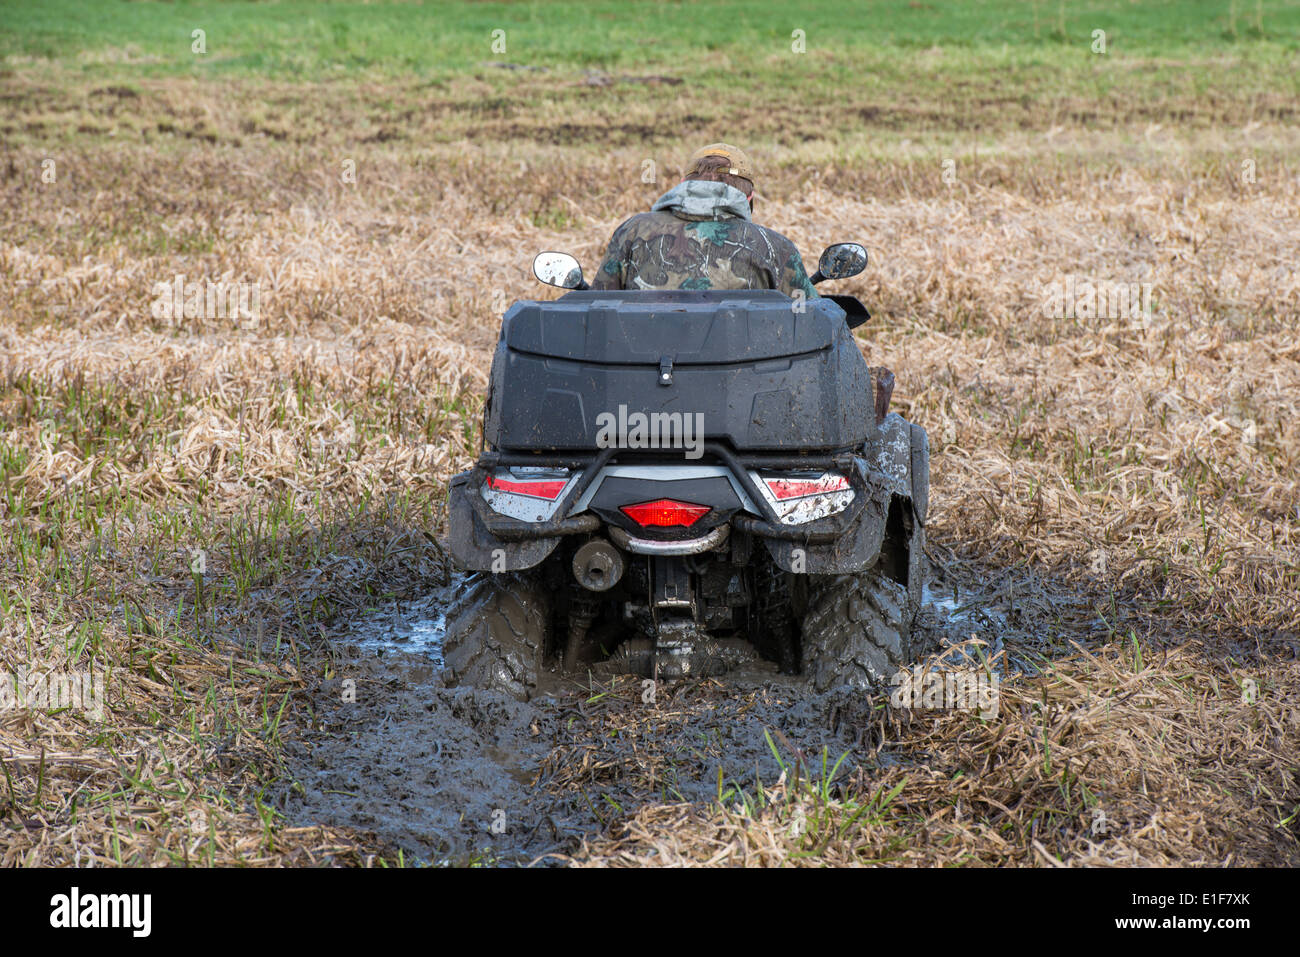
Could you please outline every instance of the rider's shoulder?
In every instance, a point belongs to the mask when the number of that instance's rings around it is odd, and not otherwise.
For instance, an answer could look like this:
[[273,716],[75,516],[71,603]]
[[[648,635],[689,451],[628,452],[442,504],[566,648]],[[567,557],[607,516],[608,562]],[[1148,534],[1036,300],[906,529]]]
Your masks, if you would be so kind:
[[751,226],[767,239],[773,247],[786,250],[793,250],[797,248],[792,240],[776,230],[770,227],[750,221],[749,225]]
[[644,211],[635,214],[622,222],[615,231],[615,235],[624,234],[633,234],[646,230],[661,230],[666,222],[674,221],[674,217],[661,211]]

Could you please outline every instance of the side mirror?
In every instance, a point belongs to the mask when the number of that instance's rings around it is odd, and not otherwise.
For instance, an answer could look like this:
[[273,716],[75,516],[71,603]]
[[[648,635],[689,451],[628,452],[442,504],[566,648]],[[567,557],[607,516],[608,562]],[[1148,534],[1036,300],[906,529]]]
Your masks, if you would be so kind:
[[866,268],[868,260],[867,250],[860,243],[839,243],[827,247],[821,255],[817,272],[811,281],[815,283],[827,279],[843,279],[859,274]]
[[588,288],[583,278],[580,264],[574,257],[566,253],[549,251],[540,253],[534,258],[533,271],[536,278],[543,283],[565,289],[584,289]]

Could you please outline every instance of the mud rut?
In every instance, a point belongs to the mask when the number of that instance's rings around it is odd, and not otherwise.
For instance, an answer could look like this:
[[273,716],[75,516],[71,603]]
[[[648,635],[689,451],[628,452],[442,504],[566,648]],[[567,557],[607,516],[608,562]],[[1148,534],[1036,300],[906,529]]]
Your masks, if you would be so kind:
[[[639,678],[569,686],[525,705],[501,693],[442,686],[439,641],[443,610],[459,582],[417,601],[390,606],[380,614],[352,623],[337,636],[338,674],[312,690],[317,723],[290,736],[286,749],[293,785],[284,796],[284,809],[293,823],[347,826],[386,853],[425,863],[481,861],[500,864],[560,863],[580,846],[583,835],[595,835],[646,803],[716,801],[720,768],[725,788],[738,786],[750,795],[776,782],[781,772],[768,743],[769,734],[787,760],[795,747],[818,769],[824,747],[832,764],[847,751],[836,781],[911,757],[891,752],[887,742],[868,740],[869,716],[879,697],[843,689],[816,695],[802,677],[783,676],[764,665],[720,679],[662,683],[648,704]],[[1024,671],[1036,640],[1032,588],[1006,578],[979,595],[959,585],[954,602],[950,582],[936,581],[916,624],[934,646],[978,635],[1000,651],[1005,638],[1009,667]],[[346,701],[348,682],[354,682],[355,701]]]

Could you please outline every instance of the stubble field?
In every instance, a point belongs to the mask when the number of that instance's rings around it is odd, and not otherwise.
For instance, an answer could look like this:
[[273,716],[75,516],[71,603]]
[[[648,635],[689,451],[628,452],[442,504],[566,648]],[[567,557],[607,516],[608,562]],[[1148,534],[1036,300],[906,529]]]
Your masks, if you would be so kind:
[[[993,52],[925,48],[930,81],[796,108],[789,89],[761,85],[742,103],[671,62],[500,66],[491,51],[437,82],[358,73],[321,83],[275,75],[144,75],[124,55],[42,60],[11,49],[5,62],[0,217],[0,668],[93,671],[105,678],[105,713],[14,708],[0,712],[0,863],[23,864],[529,862],[722,864],[1299,864],[1300,834],[1300,175],[1293,44],[1285,30],[1259,53],[1225,42],[1169,62],[1136,55],[1029,77],[1025,102],[1008,102]],[[896,371],[895,408],[928,430],[933,448],[929,544],[935,579],[926,628],[986,642],[1007,665],[998,715],[897,710],[871,700],[807,701],[797,686],[700,682],[668,686],[648,708],[635,682],[588,688],[538,707],[520,783],[589,811],[548,840],[503,840],[482,821],[416,839],[365,802],[403,804],[337,743],[373,735],[380,721],[441,695],[435,670],[360,659],[348,636],[365,615],[448,588],[452,573],[439,540],[446,480],[474,460],[487,372],[502,310],[515,299],[550,297],[528,272],[535,251],[564,248],[593,270],[611,229],[673,184],[694,145],[722,138],[746,145],[759,165],[758,220],[790,236],[809,260],[835,240],[865,241],[873,264],[839,290],[859,295],[875,318],[857,333],[871,361]],[[156,316],[159,282],[256,282],[257,319]],[[1061,318],[1046,314],[1052,283],[1150,283],[1149,314]],[[1189,59],[1232,81],[1206,95],[1190,81],[1146,98],[1143,70],[1183,77]],[[813,48],[806,91],[823,92],[847,58]],[[752,735],[737,743],[712,729],[730,720]],[[1059,43],[1089,46],[1085,22]],[[362,793],[351,808],[322,793]]]

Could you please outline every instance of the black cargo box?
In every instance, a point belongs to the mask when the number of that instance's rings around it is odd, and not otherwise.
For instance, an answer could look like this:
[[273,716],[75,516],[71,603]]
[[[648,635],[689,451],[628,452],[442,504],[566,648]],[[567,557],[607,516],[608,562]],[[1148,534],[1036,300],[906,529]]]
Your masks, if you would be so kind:
[[488,445],[502,451],[588,451],[596,448],[600,414],[663,413],[699,414],[705,439],[727,442],[737,451],[824,451],[859,446],[875,428],[869,371],[839,307],[827,299],[808,300],[800,312],[790,298],[777,291],[582,291],[551,302],[520,301],[507,311],[493,363],[485,439]]

